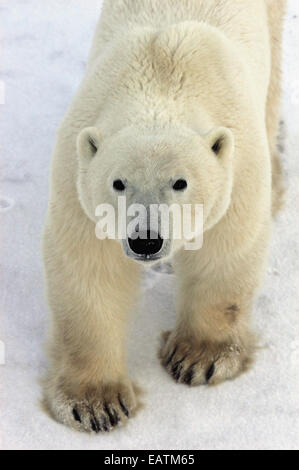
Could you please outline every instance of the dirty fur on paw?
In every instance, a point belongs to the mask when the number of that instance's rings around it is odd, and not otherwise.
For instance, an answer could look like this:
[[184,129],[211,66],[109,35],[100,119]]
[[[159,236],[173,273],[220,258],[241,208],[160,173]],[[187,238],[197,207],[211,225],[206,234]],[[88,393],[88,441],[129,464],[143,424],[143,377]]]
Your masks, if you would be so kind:
[[225,343],[195,342],[186,338],[181,338],[174,333],[165,331],[162,335],[162,343],[159,355],[161,363],[176,382],[193,386],[206,384],[215,385],[225,380],[234,378],[248,369],[252,361],[252,357],[254,352],[254,343],[245,346],[238,343],[231,342]]
[[140,395],[140,391],[138,387],[123,383],[116,384],[102,385],[98,387],[86,387],[85,390],[73,396],[65,391],[64,387],[59,388],[54,397],[46,397],[44,401],[44,405],[52,417],[59,422],[82,432],[92,433],[109,432],[120,426],[125,424],[135,414],[139,408],[138,396]]

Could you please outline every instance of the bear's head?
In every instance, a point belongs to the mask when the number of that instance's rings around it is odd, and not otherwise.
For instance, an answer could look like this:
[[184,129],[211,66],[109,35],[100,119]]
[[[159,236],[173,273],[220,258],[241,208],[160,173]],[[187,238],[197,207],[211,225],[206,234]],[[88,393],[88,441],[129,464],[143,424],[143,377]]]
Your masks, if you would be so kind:
[[[167,257],[185,246],[186,242],[199,235],[198,231],[203,228],[203,232],[210,229],[223,217],[230,203],[232,184],[232,159],[234,143],[231,131],[223,127],[213,129],[208,132],[198,134],[194,131],[184,127],[140,128],[129,126],[110,136],[102,136],[98,127],[88,127],[79,134],[77,141],[78,165],[78,193],[83,210],[90,219],[99,224],[99,216],[105,216],[105,225],[102,218],[98,236],[103,232],[110,238],[114,238],[121,242],[126,255],[140,262],[154,262]],[[199,213],[195,207],[203,207],[202,225],[195,220]],[[190,231],[186,234],[184,228],[186,214],[191,219],[188,224]],[[188,207],[185,216],[182,212]],[[167,216],[167,208],[171,208]]]

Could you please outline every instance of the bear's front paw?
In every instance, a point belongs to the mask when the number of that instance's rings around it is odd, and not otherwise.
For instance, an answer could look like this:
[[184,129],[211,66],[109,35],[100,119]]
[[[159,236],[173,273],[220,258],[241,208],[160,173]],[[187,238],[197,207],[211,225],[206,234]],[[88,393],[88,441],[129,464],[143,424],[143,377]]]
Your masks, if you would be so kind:
[[130,382],[116,384],[102,385],[98,387],[85,387],[84,390],[74,394],[66,393],[65,389],[59,388],[55,391],[54,396],[46,397],[46,405],[52,416],[58,421],[79,431],[83,431],[91,433],[108,432],[123,424],[133,415],[137,408],[137,396]]
[[241,373],[246,371],[250,364],[253,351],[253,345],[244,346],[239,343],[230,342],[226,343],[196,342],[192,338],[182,337],[174,332],[165,332],[162,336],[162,344],[160,352],[160,358],[162,364],[174,379],[177,382],[189,385],[200,385],[204,384],[215,385],[227,379],[232,379]]

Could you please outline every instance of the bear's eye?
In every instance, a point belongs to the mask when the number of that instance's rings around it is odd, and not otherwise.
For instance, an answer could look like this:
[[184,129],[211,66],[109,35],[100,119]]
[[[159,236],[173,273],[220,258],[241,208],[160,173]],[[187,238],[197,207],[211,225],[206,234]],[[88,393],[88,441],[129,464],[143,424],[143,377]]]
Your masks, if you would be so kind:
[[124,191],[125,189],[125,184],[119,179],[118,179],[113,182],[113,188],[117,191]]
[[187,184],[186,180],[182,179],[178,179],[173,185],[173,189],[176,191],[183,191],[185,188],[186,190]]

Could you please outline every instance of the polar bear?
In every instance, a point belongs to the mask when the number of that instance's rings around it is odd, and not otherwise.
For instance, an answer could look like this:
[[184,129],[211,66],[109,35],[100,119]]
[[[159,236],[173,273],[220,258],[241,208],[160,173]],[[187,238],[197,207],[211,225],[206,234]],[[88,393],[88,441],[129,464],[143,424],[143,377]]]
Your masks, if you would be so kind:
[[[44,385],[45,404],[55,419],[78,430],[89,432],[110,431],[135,414],[139,403],[137,388],[128,377],[126,367],[126,334],[129,312],[134,308],[142,264],[171,258],[177,278],[177,322],[174,330],[163,334],[160,353],[161,363],[176,381],[190,385],[215,384],[235,377],[247,369],[255,352],[255,338],[250,325],[250,308],[264,272],[273,213],[279,206],[281,195],[280,173],[276,147],[279,117],[281,40],[285,0],[164,0],[162,10],[160,0],[104,0],[103,9],[90,53],[85,77],[60,127],[54,152],[51,176],[50,199],[44,233],[44,257],[48,299],[52,315],[49,343],[50,366]],[[184,250],[183,241],[157,239],[153,244],[128,245],[128,240],[98,239],[95,235],[96,207],[103,202],[115,206],[120,194],[130,202],[147,206],[151,203],[202,203],[204,207],[204,240],[202,248],[196,251]]]

